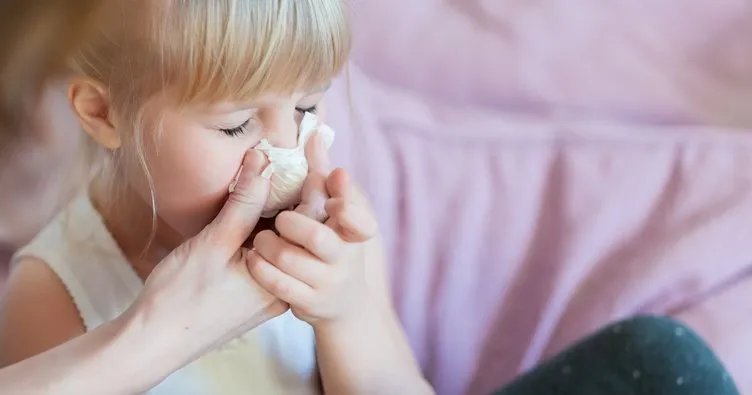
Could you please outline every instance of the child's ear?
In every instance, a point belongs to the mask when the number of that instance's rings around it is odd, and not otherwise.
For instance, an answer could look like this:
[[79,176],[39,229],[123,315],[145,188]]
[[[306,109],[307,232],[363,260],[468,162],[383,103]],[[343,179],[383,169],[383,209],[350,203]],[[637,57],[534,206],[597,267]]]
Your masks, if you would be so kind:
[[121,136],[113,124],[110,98],[108,90],[103,84],[88,78],[78,78],[71,81],[68,91],[68,98],[75,113],[84,129],[93,139],[106,148],[113,150],[119,148],[121,144]]

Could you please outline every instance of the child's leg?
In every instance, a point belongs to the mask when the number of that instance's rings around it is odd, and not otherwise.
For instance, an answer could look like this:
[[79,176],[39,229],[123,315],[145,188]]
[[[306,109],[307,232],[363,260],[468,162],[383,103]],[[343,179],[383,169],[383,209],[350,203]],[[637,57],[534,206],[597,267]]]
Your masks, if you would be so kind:
[[494,394],[501,395],[739,395],[733,381],[720,362],[706,344],[688,328],[677,322],[667,318],[649,317],[637,317],[608,327],[589,337],[528,373],[520,377]]

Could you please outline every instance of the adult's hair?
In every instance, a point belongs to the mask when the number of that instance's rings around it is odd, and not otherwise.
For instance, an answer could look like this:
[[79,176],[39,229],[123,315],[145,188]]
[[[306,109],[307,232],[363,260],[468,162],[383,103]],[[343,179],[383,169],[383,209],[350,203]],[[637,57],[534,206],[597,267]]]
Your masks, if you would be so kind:
[[46,82],[62,69],[66,56],[77,44],[86,30],[92,12],[101,0],[1,0],[0,5],[0,152],[23,133],[28,133],[33,127],[32,114],[36,107]]

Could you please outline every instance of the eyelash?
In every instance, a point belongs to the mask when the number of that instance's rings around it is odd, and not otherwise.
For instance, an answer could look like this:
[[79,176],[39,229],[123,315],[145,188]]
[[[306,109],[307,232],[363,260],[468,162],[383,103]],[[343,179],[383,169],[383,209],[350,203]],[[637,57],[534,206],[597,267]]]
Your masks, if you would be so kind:
[[[231,137],[235,137],[240,135],[246,132],[248,126],[251,120],[249,119],[239,126],[234,128],[224,129],[220,129],[220,131],[227,135]],[[312,114],[316,114],[317,110],[317,105],[306,108],[296,108],[297,111],[303,114],[309,113]]]
[[317,112],[317,105],[312,106],[307,108],[296,108],[296,110],[304,114],[308,113],[312,114],[316,114]]
[[249,119],[239,126],[234,128],[224,129],[220,129],[220,131],[227,135],[231,137],[235,137],[245,133],[246,129],[249,124],[251,120],[252,119]]

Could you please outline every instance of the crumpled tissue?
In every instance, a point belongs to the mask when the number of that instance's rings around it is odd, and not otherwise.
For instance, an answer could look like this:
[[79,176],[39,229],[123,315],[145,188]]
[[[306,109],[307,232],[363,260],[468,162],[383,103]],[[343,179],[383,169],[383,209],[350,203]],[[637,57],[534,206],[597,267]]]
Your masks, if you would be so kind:
[[261,175],[266,178],[270,179],[270,192],[266,204],[261,217],[268,218],[272,217],[282,210],[290,208],[300,203],[302,188],[308,174],[308,163],[305,153],[305,145],[314,132],[318,132],[327,150],[332,146],[335,133],[331,128],[324,124],[319,124],[315,114],[307,113],[300,122],[297,142],[297,146],[293,148],[281,148],[272,146],[266,138],[262,140],[253,148],[265,154],[269,162],[267,166]]

